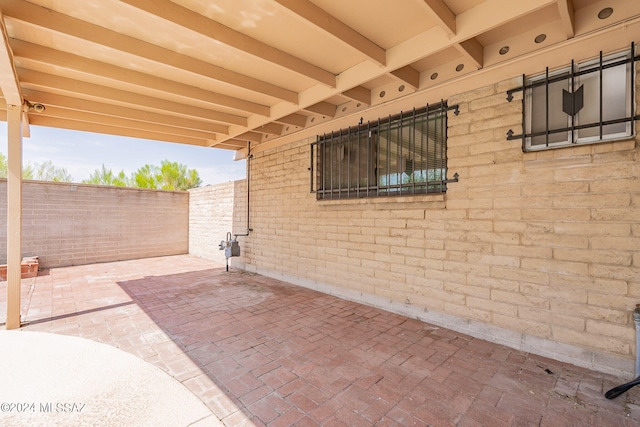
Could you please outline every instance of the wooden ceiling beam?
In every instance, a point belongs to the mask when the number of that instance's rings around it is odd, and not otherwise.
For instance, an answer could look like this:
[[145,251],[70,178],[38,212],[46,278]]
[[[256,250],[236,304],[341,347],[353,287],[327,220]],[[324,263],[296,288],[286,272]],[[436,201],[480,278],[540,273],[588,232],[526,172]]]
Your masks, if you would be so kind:
[[23,109],[20,115],[21,122],[20,124],[22,137],[31,137],[28,109],[24,110],[24,100],[14,61],[14,54],[9,42],[9,38],[4,21],[4,17],[0,9],[0,31],[2,38],[0,41],[0,90],[2,93],[5,101],[11,105],[18,106]]
[[420,76],[420,72],[414,68],[410,66],[407,66],[391,71],[390,74],[399,79],[410,86],[414,89],[418,89],[419,87]]
[[524,1],[502,0],[488,0],[456,16],[456,34],[450,38],[450,42],[456,43],[460,43],[526,15],[550,5],[555,4],[559,0],[530,0]]
[[380,65],[386,65],[386,54],[385,50],[353,29],[308,0],[276,0],[276,2],[324,31],[332,35],[363,54]]
[[564,31],[567,38],[573,38],[575,35],[575,20],[573,0],[557,0],[557,4],[563,28]]
[[150,111],[161,110],[170,114],[181,115],[189,117],[197,117],[204,120],[242,126],[247,126],[247,119],[243,117],[214,111],[203,108],[182,104],[158,98],[133,93],[109,87],[94,84],[26,69],[18,68],[18,73],[24,86],[42,90],[44,88],[96,98],[136,106]]
[[337,109],[337,106],[325,101],[320,102],[304,108],[304,110],[309,112],[319,114],[328,117],[335,117]]
[[22,106],[23,102],[19,80],[16,71],[12,49],[9,44],[9,38],[6,29],[3,16],[0,10],[0,31],[2,38],[0,41],[0,89],[7,103],[18,106]]
[[283,125],[278,123],[272,122],[253,129],[255,132],[259,132],[264,134],[275,135],[282,135],[284,126]]
[[218,140],[216,133],[174,127],[157,123],[143,122],[120,117],[113,117],[80,110],[69,110],[59,107],[51,106],[47,106],[46,112],[42,114],[31,114],[31,117],[43,116],[100,125],[102,124],[116,127],[155,133],[159,133],[201,139]]
[[236,139],[255,143],[259,143],[263,141],[264,134],[257,132],[250,131],[239,135],[233,138]]
[[294,113],[287,115],[273,121],[278,123],[282,123],[286,125],[291,125],[303,128],[306,126],[307,116],[301,114]]
[[97,133],[145,139],[186,144],[200,146],[211,146],[215,141],[203,139],[193,138],[177,135],[139,130],[107,125],[105,124],[91,123],[52,117],[47,117],[45,114],[31,117],[31,123],[34,125]]
[[331,87],[336,87],[336,76],[321,68],[237,31],[170,1],[164,0],[119,0],[129,5],[154,15],[229,46],[303,75]]
[[372,98],[371,91],[365,87],[361,86],[358,86],[351,89],[342,92],[341,94],[346,97],[354,101],[362,103],[366,105],[372,105]]
[[56,94],[42,92],[34,90],[26,89],[23,92],[25,99],[36,101],[46,106],[56,106],[64,109],[85,111],[106,116],[118,118],[125,118],[136,121],[154,124],[161,124],[187,130],[195,130],[224,135],[228,135],[229,131],[229,127],[224,125],[203,121],[189,119],[181,117],[114,105]]
[[165,79],[152,75],[112,65],[107,63],[89,59],[72,54],[16,39],[12,39],[11,44],[15,57],[20,59],[22,63],[29,61],[67,69],[85,74],[99,77],[176,95],[185,98],[201,101],[210,104],[253,113],[268,117],[270,113],[270,107],[225,95],[212,92],[192,86]]
[[443,29],[448,36],[453,36],[456,32],[456,19],[455,15],[444,2],[443,0],[422,0],[422,4],[427,7],[425,9],[432,19],[433,19],[437,22],[439,27]]
[[169,66],[196,74],[234,86],[266,95],[296,104],[298,100],[298,94],[293,91],[223,68],[129,36],[63,14],[22,0],[3,0],[2,9],[6,16],[42,28],[129,54],[160,64]]
[[246,140],[242,140],[233,138],[221,141],[212,142],[209,146],[213,148],[227,148],[237,150],[249,147],[248,146],[248,142]]
[[476,38],[472,38],[459,43],[455,44],[456,49],[472,61],[477,70],[482,68],[484,64],[484,47]]

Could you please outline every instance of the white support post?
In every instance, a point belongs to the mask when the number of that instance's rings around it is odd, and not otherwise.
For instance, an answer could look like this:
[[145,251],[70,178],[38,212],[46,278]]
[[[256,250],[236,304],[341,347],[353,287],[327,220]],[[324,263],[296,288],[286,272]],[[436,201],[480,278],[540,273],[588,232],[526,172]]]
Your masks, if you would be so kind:
[[8,165],[7,188],[7,201],[8,205],[7,214],[7,309],[6,330],[15,329],[21,326],[20,312],[21,308],[21,272],[22,214],[22,106],[7,105],[8,141]]

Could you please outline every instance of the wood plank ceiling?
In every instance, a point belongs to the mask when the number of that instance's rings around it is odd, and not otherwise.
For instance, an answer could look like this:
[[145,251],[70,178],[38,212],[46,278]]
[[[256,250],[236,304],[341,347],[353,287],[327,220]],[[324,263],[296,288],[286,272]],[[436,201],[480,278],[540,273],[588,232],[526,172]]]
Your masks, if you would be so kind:
[[[361,113],[372,107],[441,85],[534,53],[623,22],[635,22],[640,14],[640,1],[613,0],[132,0],[0,0],[6,51],[0,64],[0,87],[4,95],[0,110],[6,110],[6,100],[18,97],[24,101],[25,119],[30,124],[237,150],[269,142],[337,118]],[[614,12],[603,19],[608,7]]]

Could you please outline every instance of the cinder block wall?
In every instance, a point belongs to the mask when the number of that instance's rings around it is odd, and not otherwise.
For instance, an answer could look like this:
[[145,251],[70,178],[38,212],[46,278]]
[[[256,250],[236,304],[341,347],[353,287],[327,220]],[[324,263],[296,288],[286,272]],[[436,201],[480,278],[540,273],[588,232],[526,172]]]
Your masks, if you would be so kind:
[[[188,218],[189,196],[188,192],[174,192],[112,187],[102,187],[78,184],[26,181],[23,185],[23,241],[22,252],[24,256],[39,256],[41,267],[54,267],[76,265],[188,253]],[[7,196],[6,179],[0,181],[0,262],[6,263],[6,234]]]
[[243,246],[243,259],[248,270],[391,310],[489,340],[605,372],[633,376],[635,339],[631,312],[640,300],[640,173],[637,143],[635,139],[523,154],[520,141],[507,141],[507,130],[521,131],[521,101],[506,102],[506,91],[522,84],[518,78],[448,98],[449,105],[459,104],[461,114],[449,116],[449,170],[460,174],[460,182],[450,184],[446,195],[318,202],[309,191],[309,154],[312,138],[254,154],[251,184],[251,220],[254,231]]
[[[212,186],[208,186],[189,190],[189,253],[196,256],[217,261],[221,263],[226,263],[224,252],[218,249],[220,242],[227,239],[227,233],[238,234],[246,234],[247,203],[246,180],[241,180]],[[230,264],[237,268],[239,259],[231,258]],[[244,237],[238,237],[242,252],[244,248],[243,242]]]

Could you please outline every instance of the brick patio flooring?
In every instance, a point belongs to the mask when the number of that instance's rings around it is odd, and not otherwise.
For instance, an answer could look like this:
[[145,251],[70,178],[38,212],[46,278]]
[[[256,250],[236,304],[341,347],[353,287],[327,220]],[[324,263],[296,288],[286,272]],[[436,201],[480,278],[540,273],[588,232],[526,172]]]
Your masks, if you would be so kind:
[[[188,387],[228,426],[399,426],[623,426],[640,425],[640,386],[614,400],[605,400],[602,393],[625,380],[499,346],[408,318],[246,272],[225,271],[224,266],[190,256],[178,256],[54,269],[41,272],[37,278],[24,280],[22,297],[24,329],[79,336],[108,344],[134,354],[164,370]],[[5,318],[6,282],[0,282],[0,322]]]

